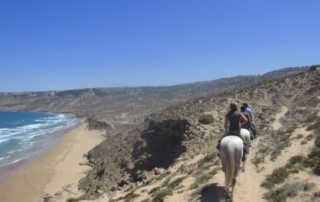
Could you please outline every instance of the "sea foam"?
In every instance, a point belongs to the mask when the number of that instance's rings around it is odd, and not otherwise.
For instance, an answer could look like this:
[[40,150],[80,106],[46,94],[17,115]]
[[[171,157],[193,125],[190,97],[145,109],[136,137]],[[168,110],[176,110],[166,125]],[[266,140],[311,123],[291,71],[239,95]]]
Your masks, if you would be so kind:
[[3,166],[13,164],[29,158],[44,150],[54,143],[62,134],[64,130],[72,127],[78,124],[78,119],[68,115],[48,113],[35,113],[13,112],[0,112],[0,121],[1,119],[0,128],[0,166]]

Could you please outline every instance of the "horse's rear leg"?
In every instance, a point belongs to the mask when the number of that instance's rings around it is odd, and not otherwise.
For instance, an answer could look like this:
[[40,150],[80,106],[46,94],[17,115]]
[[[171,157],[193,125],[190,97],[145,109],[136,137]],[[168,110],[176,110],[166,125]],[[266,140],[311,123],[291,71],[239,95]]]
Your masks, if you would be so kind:
[[231,189],[230,196],[231,201],[233,201],[233,196],[234,190],[236,183],[236,178],[233,178],[232,181],[232,185]]
[[231,193],[233,193],[235,185],[236,185],[236,178],[233,178],[232,183],[232,189]]
[[245,166],[247,157],[245,157],[243,162],[242,171],[243,172],[245,172]]
[[232,202],[233,198],[232,194],[232,190],[231,192],[228,188],[225,188],[225,198],[224,196],[225,202]]

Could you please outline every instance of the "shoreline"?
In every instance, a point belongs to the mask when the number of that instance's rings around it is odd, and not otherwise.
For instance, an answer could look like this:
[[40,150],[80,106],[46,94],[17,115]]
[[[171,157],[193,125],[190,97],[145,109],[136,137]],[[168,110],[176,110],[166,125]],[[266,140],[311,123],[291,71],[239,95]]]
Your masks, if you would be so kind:
[[5,165],[1,165],[0,168],[0,183],[3,181],[15,171],[21,169],[30,162],[34,159],[41,155],[43,153],[49,150],[57,144],[64,136],[66,134],[73,129],[77,128],[80,125],[81,121],[80,119],[73,124],[67,127],[57,131],[51,133],[51,136],[47,139],[48,143],[46,144],[47,148],[35,148],[30,152],[34,153],[29,157],[18,160],[16,162]]
[[78,197],[80,194],[77,188],[78,181],[79,181],[91,167],[78,164],[87,160],[82,156],[104,140],[103,131],[92,130],[88,130],[85,123],[80,122],[80,124],[69,130],[66,130],[64,135],[52,146],[18,168],[10,173],[6,178],[0,181],[0,201],[3,202],[32,201],[43,201],[44,196],[53,196],[63,198]]

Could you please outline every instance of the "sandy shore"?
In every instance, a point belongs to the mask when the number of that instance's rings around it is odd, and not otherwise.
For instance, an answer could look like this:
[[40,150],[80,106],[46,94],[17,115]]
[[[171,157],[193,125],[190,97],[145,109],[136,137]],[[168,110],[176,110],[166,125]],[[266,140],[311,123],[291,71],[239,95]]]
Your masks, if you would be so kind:
[[21,168],[15,171],[7,178],[0,183],[0,202],[19,202],[24,201],[28,202],[39,201],[43,201],[42,197],[46,194],[55,195],[55,199],[59,201],[65,201],[66,198],[75,197],[82,194],[78,192],[77,187],[78,181],[83,177],[90,167],[84,165],[80,166],[79,163],[87,160],[82,156],[96,145],[103,141],[102,131],[89,131],[84,123],[81,123],[80,125],[66,133],[58,143],[29,162]]

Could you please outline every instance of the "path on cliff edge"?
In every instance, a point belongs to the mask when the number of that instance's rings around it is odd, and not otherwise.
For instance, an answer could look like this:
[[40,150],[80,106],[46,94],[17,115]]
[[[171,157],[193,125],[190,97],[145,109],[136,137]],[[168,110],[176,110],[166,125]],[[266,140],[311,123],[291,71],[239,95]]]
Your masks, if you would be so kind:
[[[234,194],[234,202],[240,202],[244,201],[249,202],[266,201],[263,198],[263,194],[267,191],[260,186],[263,181],[264,181],[265,177],[262,171],[258,173],[255,166],[252,162],[252,160],[254,157],[255,152],[258,150],[259,138],[256,139],[251,142],[252,147],[250,149],[250,153],[248,156],[246,164],[246,168],[245,172],[241,172],[238,177],[237,179],[237,183]],[[285,114],[288,110],[286,107],[282,106],[281,111],[277,114],[275,116],[275,120],[272,125],[273,129],[277,130],[281,128],[282,126],[280,120]]]
[[[252,160],[256,151],[258,150],[259,137],[251,142],[250,153],[247,158],[245,172],[240,171],[237,179],[237,183],[235,187],[233,202],[250,202],[265,201],[263,198],[263,194],[267,191],[260,186],[264,180],[265,176],[263,172],[258,173],[254,164],[252,164]],[[275,120],[271,126],[276,130],[282,127],[280,120],[285,114],[288,110],[286,107],[282,106],[279,113],[275,115]],[[219,184],[219,185],[224,186],[224,174],[222,170],[216,174],[215,179]]]

